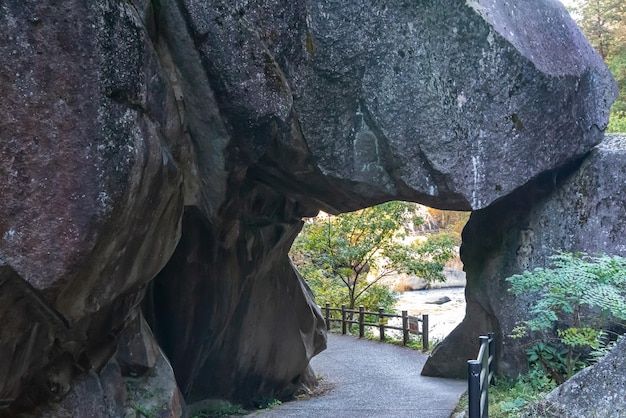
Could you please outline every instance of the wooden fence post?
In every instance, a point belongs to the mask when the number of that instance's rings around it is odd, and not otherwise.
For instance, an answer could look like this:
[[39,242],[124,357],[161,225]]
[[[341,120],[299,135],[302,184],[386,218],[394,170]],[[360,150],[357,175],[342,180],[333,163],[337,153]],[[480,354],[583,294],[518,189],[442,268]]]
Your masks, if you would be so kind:
[[342,334],[345,335],[346,333],[346,305],[344,304],[342,304],[341,308],[342,326]]
[[330,303],[327,302],[325,305],[325,319],[326,323],[327,331],[330,331],[331,327],[330,318]]
[[385,340],[385,328],[384,319],[385,321],[384,313],[384,309],[385,308],[379,307],[379,324],[380,340],[383,341]]
[[423,351],[428,351],[429,347],[429,318],[428,314],[424,314],[423,316],[422,314],[422,337]]
[[402,312],[402,318],[403,338],[403,345],[405,346],[408,344],[409,340],[409,334],[408,317],[408,313],[405,309]]
[[362,338],[364,337],[364,306],[362,305],[360,306],[359,307],[359,337]]

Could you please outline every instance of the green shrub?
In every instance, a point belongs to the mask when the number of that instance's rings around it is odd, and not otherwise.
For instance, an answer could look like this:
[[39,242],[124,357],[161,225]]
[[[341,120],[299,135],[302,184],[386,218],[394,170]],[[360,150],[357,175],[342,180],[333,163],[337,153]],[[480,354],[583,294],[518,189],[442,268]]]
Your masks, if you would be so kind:
[[548,376],[542,368],[538,367],[533,367],[525,374],[521,375],[515,380],[501,378],[497,380],[496,385],[490,389],[489,398],[489,416],[492,418],[515,418],[520,416],[523,411],[540,400],[552,390],[556,386],[553,380]]
[[[511,283],[510,291],[518,296],[531,294],[533,302],[530,307],[530,317],[514,330],[512,337],[517,338],[531,334],[542,337],[526,350],[529,362],[529,371],[515,379],[498,378],[495,386],[489,389],[489,417],[494,418],[516,418],[520,416],[543,417],[546,413],[539,403],[541,399],[574,372],[592,363],[604,355],[615,345],[615,341],[610,341],[602,325],[622,324],[626,317],[626,259],[617,256],[601,255],[593,257],[583,253],[573,254],[560,252],[551,257],[552,267],[535,269],[506,279]],[[457,410],[467,410],[467,400],[465,396],[459,403]],[[584,350],[588,355],[583,358],[578,357]],[[550,334],[553,338],[542,338]],[[603,321],[597,321],[599,315]]]
[[611,112],[610,122],[607,128],[607,133],[622,133],[626,132],[626,117],[619,116],[618,114]]
[[540,365],[556,383],[560,384],[577,371],[590,364],[591,357],[581,358],[582,354],[599,350],[607,343],[606,332],[601,325],[616,323],[622,325],[626,318],[626,302],[624,298],[626,291],[626,259],[617,256],[601,255],[593,257],[583,253],[575,254],[560,252],[551,257],[552,268],[538,268],[506,279],[512,284],[509,291],[517,296],[529,294],[533,294],[533,303],[530,308],[530,317],[514,330],[514,337],[524,336],[531,332],[539,332],[556,336],[550,340],[537,342],[527,352],[530,363]]
[[[317,304],[323,308],[327,302],[332,307],[341,307],[342,303],[349,307],[350,299],[348,288],[339,279],[325,277],[318,271],[308,272],[307,281],[316,298]],[[394,306],[398,298],[397,293],[392,291],[386,286],[378,284],[374,284],[369,286],[363,293],[358,301],[359,305],[363,305],[366,311],[378,311],[379,307],[382,307],[386,313],[394,313]],[[376,322],[377,318],[367,318],[367,321]],[[365,286],[365,283],[359,285],[358,289],[360,290],[360,286]]]

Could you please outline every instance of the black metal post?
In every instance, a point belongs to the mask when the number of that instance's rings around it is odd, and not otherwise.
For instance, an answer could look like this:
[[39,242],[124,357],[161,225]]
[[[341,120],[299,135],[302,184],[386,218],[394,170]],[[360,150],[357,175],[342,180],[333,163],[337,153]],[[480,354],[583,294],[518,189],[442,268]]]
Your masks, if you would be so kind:
[[469,405],[468,410],[469,414],[469,418],[481,418],[481,394],[480,385],[481,363],[479,360],[468,360],[468,397]]
[[489,371],[490,367],[489,340],[489,336],[479,336],[482,356],[483,357],[477,358],[481,365],[481,371],[483,379],[479,379],[480,390],[479,397],[479,401],[481,408],[481,418],[488,418],[488,390],[490,383],[490,375]]
[[347,330],[346,327],[346,305],[342,303],[341,308],[342,327],[342,334],[345,335]]
[[490,360],[489,367],[489,383],[494,385],[493,379],[495,376],[495,369],[496,363],[495,352],[496,348],[495,343],[495,334],[492,332],[488,333],[489,341],[489,362]]
[[480,344],[477,359],[468,361],[468,387],[469,409],[469,418],[488,418],[489,396],[489,387],[492,383],[494,378],[495,362],[495,342],[494,333],[489,333],[488,335],[479,337]]

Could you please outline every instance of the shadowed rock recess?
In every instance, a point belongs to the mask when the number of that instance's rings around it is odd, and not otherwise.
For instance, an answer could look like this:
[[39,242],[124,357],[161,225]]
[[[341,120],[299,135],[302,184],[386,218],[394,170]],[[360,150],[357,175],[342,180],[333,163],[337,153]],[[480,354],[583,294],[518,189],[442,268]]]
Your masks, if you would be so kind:
[[[598,145],[617,89],[607,69],[559,3],[551,0],[458,2],[266,0],[249,1],[127,0],[44,2],[9,0],[0,3],[0,115],[0,196],[0,416],[121,416],[134,410],[166,417],[184,415],[185,403],[218,397],[247,404],[285,397],[316,383],[308,361],[325,347],[324,322],[304,281],[286,255],[305,218],[322,209],[337,214],[396,199],[418,202],[438,208],[475,211],[464,233],[463,257],[468,269],[467,318],[426,365],[432,374],[457,375],[478,332],[495,329],[503,339],[524,305],[507,295],[501,278],[520,269],[543,264],[547,248],[567,240],[567,248],[588,248],[589,230],[600,240],[590,249],[607,250],[613,244],[599,235],[614,232],[613,208],[624,181],[608,183],[603,171],[623,177],[608,161],[620,153]],[[507,343],[500,352],[503,370],[519,368],[519,348]]]

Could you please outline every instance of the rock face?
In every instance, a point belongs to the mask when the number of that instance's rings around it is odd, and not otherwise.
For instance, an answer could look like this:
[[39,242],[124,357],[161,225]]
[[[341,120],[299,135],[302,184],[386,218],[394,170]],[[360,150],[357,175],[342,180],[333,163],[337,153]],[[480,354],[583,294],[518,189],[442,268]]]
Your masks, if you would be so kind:
[[624,416],[626,412],[626,400],[624,396],[626,389],[626,339],[622,339],[609,353],[596,364],[582,371],[554,390],[538,404],[542,411],[546,411],[545,415],[549,417],[565,417],[574,416],[582,418]]
[[527,360],[522,347],[527,341],[509,337],[518,321],[526,319],[529,300],[514,297],[507,291],[508,285],[503,279],[526,270],[548,266],[548,258],[556,249],[570,252],[607,253],[626,256],[626,247],[623,243],[626,226],[622,220],[626,217],[626,209],[621,198],[626,192],[626,137],[622,135],[607,135],[606,139],[585,159],[563,169],[543,175],[535,182],[519,190],[490,207],[472,214],[464,232],[461,256],[467,273],[467,314],[464,320],[435,351],[423,370],[423,374],[463,377],[466,372],[465,360],[474,357],[478,349],[477,335],[491,331],[497,332],[501,348],[498,365],[501,373],[515,375],[526,367]]
[[120,337],[120,351],[99,370],[93,370],[79,375],[70,382],[65,382],[69,387],[66,394],[53,403],[40,405],[25,416],[48,418],[103,417],[123,417],[127,418],[147,416],[156,418],[181,417],[184,413],[184,402],[177,386],[171,366],[163,355],[146,323],[142,316],[138,314],[132,318]]
[[[151,286],[146,303],[149,320],[164,351],[172,363],[179,384],[188,401],[194,402],[206,398],[207,394],[246,403],[275,398],[287,398],[303,385],[315,384],[314,374],[307,368],[310,358],[326,347],[322,315],[304,281],[294,270],[287,256],[290,245],[301,228],[285,218],[284,225],[266,222],[261,213],[223,222],[230,227],[225,232],[218,226],[212,227],[194,210],[186,212],[183,222],[183,236],[173,257]],[[288,207],[279,208],[272,205],[268,217],[280,213],[292,216]]]
[[[411,2],[364,1],[356,3],[308,2],[307,32],[304,41],[312,63],[302,77],[305,81],[291,85],[304,136],[320,168],[326,175],[344,181],[364,183],[358,189],[361,194],[375,198],[381,195],[420,201],[428,205],[450,209],[481,209],[543,172],[581,155],[599,140],[606,118],[606,100],[611,101],[610,86],[594,77],[602,65],[583,39],[572,34],[577,31],[562,7],[554,2],[533,1],[524,3],[495,1],[447,1],[416,5]],[[301,80],[290,72],[286,77]]]
[[[32,411],[62,416],[78,407],[77,398],[92,406],[87,416],[115,416],[142,397],[135,390],[109,394],[110,383],[137,378],[140,386],[162,387],[169,416],[182,415],[183,403],[178,390],[188,402],[217,396],[245,403],[290,395],[315,380],[307,362],[325,346],[324,322],[308,288],[286,255],[305,218],[323,209],[333,212],[353,210],[392,199],[410,200],[441,208],[477,211],[465,232],[464,256],[468,267],[468,317],[486,329],[506,330],[508,308],[485,291],[504,269],[482,274],[481,244],[498,254],[498,234],[535,209],[535,199],[517,209],[549,184],[545,172],[561,174],[599,143],[616,89],[607,69],[558,2],[531,0],[521,5],[505,2],[351,2],[260,0],[241,2],[69,0],[61,5],[10,0],[0,4],[0,75],[2,127],[0,134],[0,316],[5,322],[0,335],[0,371],[0,416]],[[533,251],[539,232],[527,226],[525,254],[531,264],[539,260]],[[489,215],[496,222],[489,239],[480,244]],[[140,303],[153,333],[141,322]]]
[[[526,2],[523,8],[511,3],[444,2],[416,7],[411,3],[360,2],[355,4],[295,1],[287,5],[281,1],[248,2],[238,7],[208,9],[188,0],[180,8],[191,24],[191,36],[197,40],[199,54],[206,57],[217,96],[228,101],[230,109],[241,113],[232,124],[248,141],[236,150],[250,158],[271,150],[261,137],[270,127],[251,129],[239,119],[252,119],[266,126],[272,117],[277,145],[285,152],[302,150],[304,139],[313,159],[303,160],[302,155],[286,168],[283,157],[266,175],[274,179],[286,170],[294,177],[286,191],[318,200],[332,211],[351,210],[386,198],[407,199],[449,209],[479,209],[502,197],[537,175],[585,153],[598,141],[607,121],[607,104],[616,94],[602,63],[580,34],[564,9],[554,2]],[[329,188],[342,198],[329,198]]]
[[118,336],[125,326],[130,312],[139,307],[145,286],[168,261],[178,241],[184,201],[183,174],[189,168],[189,142],[185,140],[174,92],[136,12],[128,3],[69,1],[60,6],[48,3],[9,1],[0,5],[0,53],[6,57],[0,65],[0,87],[6,97],[0,105],[3,122],[0,144],[0,196],[0,279],[3,327],[0,333],[0,398],[4,406],[27,408],[51,398],[60,399],[72,388],[74,377],[89,379],[86,374],[101,368],[116,350]]

